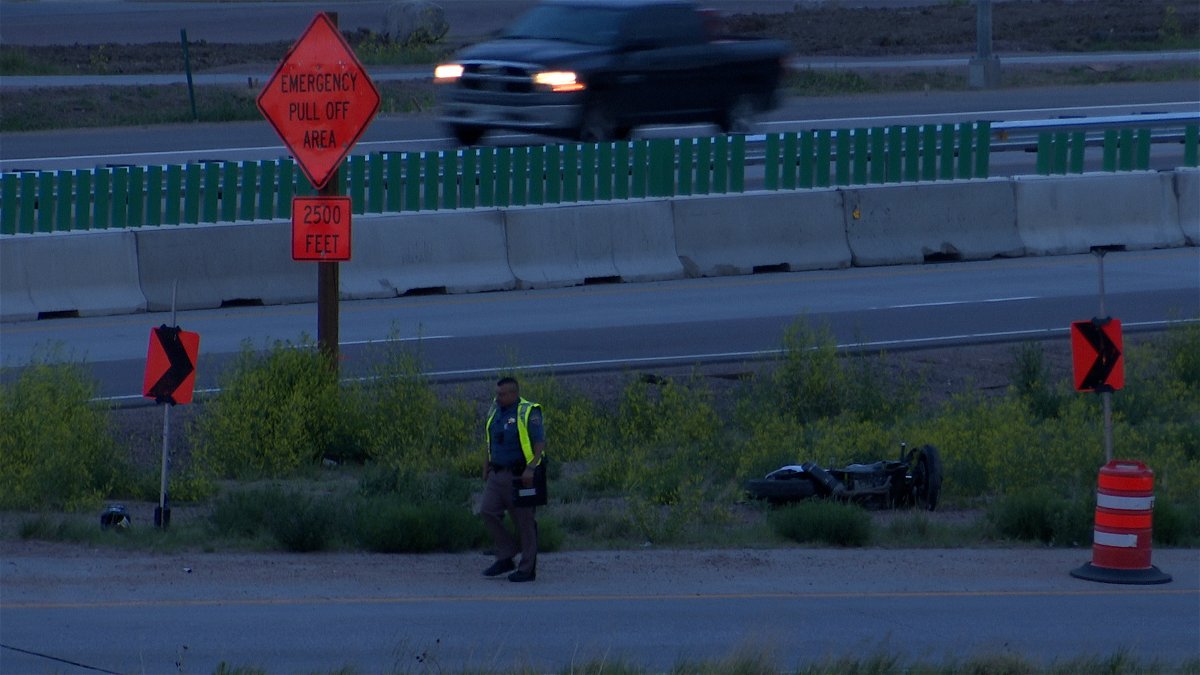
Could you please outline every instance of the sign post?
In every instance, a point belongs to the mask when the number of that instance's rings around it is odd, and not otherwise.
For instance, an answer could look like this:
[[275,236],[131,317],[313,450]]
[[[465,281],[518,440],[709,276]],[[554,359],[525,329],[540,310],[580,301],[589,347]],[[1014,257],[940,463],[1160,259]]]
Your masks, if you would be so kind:
[[[354,53],[338,30],[336,13],[318,13],[305,31],[289,51],[257,99],[258,109],[278,133],[322,199],[340,199],[339,167],[377,112],[380,102],[378,91]],[[339,261],[350,259],[350,199],[329,204],[330,211],[315,210],[310,198],[296,197],[292,203],[293,259],[318,262],[318,345],[336,371],[338,359],[338,339]],[[296,257],[296,242],[298,237],[314,247]],[[335,222],[331,215],[336,209],[343,217]]]
[[151,329],[142,395],[164,405],[162,457],[160,480],[160,499],[154,515],[155,526],[165,529],[169,526],[170,514],[167,479],[169,459],[170,429],[170,410],[173,405],[190,403],[193,398],[199,342],[199,334],[181,330],[176,322],[174,293],[173,291],[171,327],[165,324]]
[[1111,250],[1119,250],[1123,247],[1095,246],[1092,251],[1099,259],[1099,316],[1089,321],[1072,322],[1071,336],[1075,390],[1101,393],[1103,411],[1105,462],[1111,462],[1113,457],[1111,392],[1121,389],[1124,383],[1123,341],[1120,320],[1107,316],[1105,293],[1104,268],[1104,255]]

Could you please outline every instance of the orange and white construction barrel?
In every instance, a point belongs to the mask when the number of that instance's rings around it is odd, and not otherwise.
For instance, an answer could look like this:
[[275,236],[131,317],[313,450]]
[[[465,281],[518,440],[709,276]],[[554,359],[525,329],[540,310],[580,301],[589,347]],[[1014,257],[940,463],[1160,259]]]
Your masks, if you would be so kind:
[[1154,472],[1141,462],[1126,460],[1113,460],[1101,468],[1099,472],[1095,517],[1092,561],[1070,572],[1072,576],[1087,580],[1109,583],[1140,584],[1153,584],[1170,582],[1172,577],[1151,564],[1152,548],[1152,520],[1154,504]]

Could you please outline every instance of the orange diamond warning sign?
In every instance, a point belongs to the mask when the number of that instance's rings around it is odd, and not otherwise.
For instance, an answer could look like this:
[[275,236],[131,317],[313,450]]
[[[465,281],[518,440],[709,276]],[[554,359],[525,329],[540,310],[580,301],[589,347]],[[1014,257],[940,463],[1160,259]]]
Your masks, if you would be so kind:
[[286,56],[257,99],[258,108],[279,134],[314,187],[319,189],[325,186],[376,114],[380,103],[379,92],[327,13],[319,13]]

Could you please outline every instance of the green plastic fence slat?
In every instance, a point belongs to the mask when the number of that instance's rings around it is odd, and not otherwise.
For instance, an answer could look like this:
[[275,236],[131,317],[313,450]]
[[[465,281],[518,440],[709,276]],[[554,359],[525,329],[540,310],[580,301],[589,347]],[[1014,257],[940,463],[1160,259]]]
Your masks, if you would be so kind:
[[462,149],[462,165],[459,202],[462,208],[475,208],[477,201],[477,184],[478,174],[477,165],[478,149],[471,147]]
[[95,183],[93,209],[93,229],[108,229],[111,225],[111,170],[106,168],[96,169],[94,175]]
[[850,183],[851,150],[851,130],[847,129],[837,129],[836,146],[835,169],[835,180],[837,185],[842,186]]
[[778,134],[766,134],[765,143],[764,168],[764,188],[767,190],[778,190],[780,186],[780,171],[781,159],[780,160],[781,140]]
[[55,203],[54,190],[54,173],[47,171],[38,172],[38,187],[37,232],[52,232],[54,228],[54,216],[57,210]]
[[922,144],[921,155],[922,159],[921,172],[921,179],[927,181],[932,181],[937,179],[937,174],[936,170],[938,154],[937,124],[927,124],[922,127]]
[[1151,131],[1149,128],[1137,129],[1136,136],[1136,155],[1135,166],[1137,170],[1148,170],[1150,166]]
[[567,144],[563,149],[563,157],[564,177],[562,198],[564,202],[576,202],[580,200],[580,188],[581,175],[580,166],[581,146],[577,144]]
[[257,196],[257,204],[254,213],[254,218],[269,220],[274,218],[274,203],[276,183],[276,162],[269,160],[260,160],[257,165],[257,179],[258,183]]
[[869,181],[873,184],[886,183],[888,165],[887,140],[888,129],[880,127],[875,127],[870,130],[870,166]]
[[982,121],[976,128],[976,178],[988,178],[991,174],[991,124],[986,121]]
[[1068,171],[1072,174],[1080,174],[1084,172],[1084,162],[1086,146],[1086,133],[1082,131],[1077,131],[1070,134],[1069,163]]
[[421,172],[420,167],[421,157],[420,153],[414,152],[405,153],[404,166],[404,199],[403,210],[408,211],[420,211],[420,204]]
[[145,201],[146,197],[145,182],[145,167],[131,167],[129,174],[129,194],[127,222],[127,226],[134,226],[139,227],[145,225]]
[[658,143],[660,158],[659,163],[661,196],[673,196],[678,194],[678,184],[676,172],[677,160],[677,149],[682,145],[682,141],[674,139],[659,139]]
[[479,149],[478,163],[479,167],[478,176],[478,207],[491,207],[496,205],[495,196],[496,175],[495,166],[496,152],[494,148],[485,147]]
[[92,187],[94,174],[91,170],[81,169],[75,172],[75,204],[74,208],[75,218],[72,229],[83,230],[91,229],[92,223],[92,205],[94,194]]
[[18,198],[19,179],[17,174],[13,173],[0,174],[0,225],[0,234],[12,235],[17,233],[17,218],[19,209]]
[[[612,145],[604,144],[586,143],[580,150],[580,202],[595,202],[597,192],[604,192],[607,198],[612,197]],[[604,161],[605,171],[608,178],[605,182],[604,187],[600,187],[600,170],[601,160]]]
[[[73,228],[72,215],[72,206],[74,202],[73,185],[74,172],[67,170],[57,172],[57,189],[55,226],[58,231],[66,231]],[[5,202],[7,208],[13,204],[6,198]],[[4,233],[12,233],[5,229]]]
[[1122,129],[1119,133],[1118,156],[1119,169],[1122,171],[1133,171],[1135,158],[1134,139],[1134,131],[1131,129]]
[[400,212],[403,207],[403,153],[393,152],[387,154],[386,167],[386,175],[387,195],[386,199],[387,211],[392,212]]
[[712,139],[705,137],[697,139],[696,148],[696,159],[695,166],[696,176],[694,193],[703,195],[711,192]]
[[209,223],[217,222],[220,217],[220,163],[211,162],[204,165],[203,170],[203,195],[201,221]]
[[546,172],[545,195],[545,202],[554,204],[562,202],[562,173],[561,157],[564,146],[558,145],[551,145],[546,148],[545,155]]
[[941,153],[940,162],[939,179],[944,180],[952,180],[954,176],[955,136],[955,124],[943,124],[941,128]]
[[971,179],[974,166],[973,160],[974,140],[974,125],[970,122],[962,122],[959,126],[959,142],[957,147],[958,155],[958,166],[957,177],[961,179]]
[[277,183],[279,187],[277,198],[276,218],[283,219],[291,219],[291,212],[292,200],[295,194],[294,189],[294,181],[296,170],[294,160],[286,159],[280,161],[278,165],[279,177]]
[[181,202],[183,195],[183,167],[179,165],[167,165],[165,172],[165,186],[163,224],[176,225],[181,222]]
[[899,126],[893,126],[887,129],[887,165],[885,182],[903,182],[902,166],[903,150],[903,128]]
[[816,152],[814,170],[814,179],[816,187],[829,187],[831,183],[832,139],[832,130],[818,130],[816,138]]
[[631,170],[632,183],[629,196],[636,198],[644,198],[647,194],[647,181],[648,147],[646,140],[638,140],[633,143]]
[[781,173],[780,188],[787,190],[792,190],[796,188],[798,155],[797,136],[796,132],[787,132],[781,135]]
[[145,179],[145,203],[144,224],[150,226],[160,226],[163,222],[163,203],[164,171],[161,165],[147,167]]
[[221,166],[223,175],[222,185],[220,193],[221,199],[220,220],[224,222],[236,221],[239,191],[239,172],[237,162],[223,162]]
[[693,176],[694,166],[694,141],[690,138],[681,138],[678,142],[678,165],[672,172],[675,176],[676,186],[676,194],[683,195],[692,195],[694,182]]
[[360,154],[348,157],[342,172],[348,175],[348,189],[339,190],[339,194],[351,196],[351,214],[358,215],[365,213],[366,203],[366,158]]
[[921,155],[920,150],[920,126],[908,126],[903,129],[904,137],[904,173],[903,180],[910,182],[921,181],[920,166]]
[[511,163],[512,151],[510,147],[496,148],[495,195],[495,205],[499,207],[506,207],[512,205],[511,198]]
[[119,167],[113,170],[112,179],[112,214],[111,227],[118,228],[128,227],[128,182],[129,176],[127,167]]
[[1200,166],[1200,126],[1196,125],[1190,125],[1185,128],[1184,149],[1184,166],[1195,167]]
[[511,205],[524,205],[528,203],[528,186],[530,179],[527,147],[513,147],[511,176],[512,180]]
[[457,209],[458,181],[458,158],[457,151],[452,150],[441,152],[442,170],[442,208]]
[[30,172],[20,174],[20,215],[18,227],[18,232],[31,234],[36,231],[37,183],[37,174]]
[[421,153],[423,160],[423,172],[421,179],[424,188],[423,201],[421,206],[422,210],[438,210],[439,168],[438,162],[439,151],[426,151]]
[[512,148],[512,169],[509,173],[512,178],[512,191],[509,198],[509,203],[517,207],[521,207],[529,202],[529,148]]
[[715,137],[713,145],[713,192],[720,194],[728,192],[729,186],[729,137],[725,135]]
[[384,211],[386,199],[385,162],[384,156],[378,152],[367,157],[368,167],[368,184],[369,194],[366,204],[366,211],[372,213],[380,213]]
[[1036,160],[1036,171],[1038,175],[1050,175],[1052,168],[1052,160],[1054,140],[1053,135],[1049,132],[1038,132]]
[[[623,198],[629,196],[629,147],[623,143],[601,143],[596,150],[596,198],[605,201],[619,195]],[[618,193],[616,187],[619,178],[622,192]]]
[[[669,146],[673,146],[673,141],[666,139],[654,139],[649,142],[649,163],[647,195],[653,197],[669,196],[673,182],[669,174],[663,175],[668,161],[667,151]],[[670,153],[673,161],[673,152]]]
[[528,174],[530,178],[529,185],[528,204],[541,205],[545,200],[545,182],[546,178],[545,163],[545,149],[542,145],[529,148],[529,167]]
[[258,202],[259,185],[258,180],[258,162],[246,160],[240,163],[239,170],[241,177],[241,188],[238,192],[239,196],[238,212],[237,219],[241,221],[247,221],[255,219],[255,209]]
[[203,167],[197,164],[189,164],[185,166],[182,223],[196,223],[200,222],[201,182]]
[[1055,174],[1066,174],[1068,164],[1069,134],[1064,131],[1054,133],[1054,142],[1053,163],[1052,172]]
[[730,138],[730,173],[729,186],[730,192],[741,193],[745,191],[746,142],[746,136],[741,133]]
[[868,166],[870,158],[870,146],[869,130],[864,128],[854,129],[854,143],[852,173],[852,183],[857,184],[867,184],[869,175]]
[[[806,189],[814,187],[814,148],[815,134],[811,131],[804,131],[799,136],[799,147],[797,151],[798,179],[797,187]],[[828,161],[825,166],[828,167]]]

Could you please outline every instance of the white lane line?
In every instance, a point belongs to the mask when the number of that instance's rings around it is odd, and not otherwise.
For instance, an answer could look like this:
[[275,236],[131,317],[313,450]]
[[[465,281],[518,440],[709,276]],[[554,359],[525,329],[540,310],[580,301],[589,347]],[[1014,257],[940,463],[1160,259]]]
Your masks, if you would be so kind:
[[1061,113],[1100,110],[1159,108],[1166,106],[1182,106],[1189,112],[1195,109],[1195,101],[1169,102],[1059,107],[1050,108],[1008,109],[981,111],[968,110],[959,112],[950,111],[937,113],[830,118],[803,120],[760,121],[757,126],[783,126],[801,123],[805,124],[820,123],[850,123],[868,121],[877,123],[886,120],[905,120],[943,118],[955,115],[967,115],[982,118],[1018,113],[1027,114]]
[[416,342],[432,340],[449,339],[455,337],[451,335],[433,335],[431,336],[424,336],[378,339],[351,341],[340,341],[338,346],[357,345],[382,344],[392,343]]
[[993,298],[978,300],[944,301],[940,302],[902,304],[879,307],[873,307],[868,309],[874,310],[881,309],[900,309],[974,304],[997,303],[1038,299],[1039,296],[1016,296],[1004,298]]

